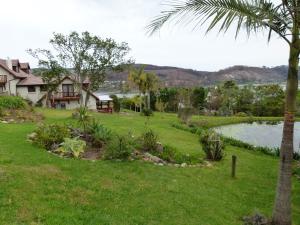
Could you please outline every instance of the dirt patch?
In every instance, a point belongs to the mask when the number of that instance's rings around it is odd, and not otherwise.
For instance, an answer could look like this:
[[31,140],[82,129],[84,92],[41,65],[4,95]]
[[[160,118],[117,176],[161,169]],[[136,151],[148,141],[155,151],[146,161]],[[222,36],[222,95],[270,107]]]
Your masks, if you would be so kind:
[[82,158],[86,160],[98,160],[102,158],[103,152],[101,149],[97,148],[90,147],[83,153]]

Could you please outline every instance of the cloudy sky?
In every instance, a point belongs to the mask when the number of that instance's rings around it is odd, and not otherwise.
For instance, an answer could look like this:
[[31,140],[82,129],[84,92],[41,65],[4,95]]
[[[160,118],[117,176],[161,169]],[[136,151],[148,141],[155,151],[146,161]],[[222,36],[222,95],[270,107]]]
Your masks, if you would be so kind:
[[203,30],[192,31],[191,27],[182,27],[166,26],[160,33],[150,37],[146,35],[145,26],[165,7],[161,4],[166,1],[160,0],[25,0],[0,0],[1,5],[0,22],[1,31],[0,42],[0,58],[18,58],[22,61],[28,61],[35,67],[37,62],[26,53],[27,48],[51,48],[48,42],[54,32],[68,33],[72,31],[88,31],[102,37],[111,37],[118,41],[128,42],[131,49],[131,55],[137,63],[144,63],[173,66],[203,70],[213,71],[234,65],[271,66],[287,64],[287,45],[275,36],[269,45],[266,40],[266,35],[256,35],[248,39],[243,34],[235,41],[233,30],[225,35],[212,32],[205,36]]

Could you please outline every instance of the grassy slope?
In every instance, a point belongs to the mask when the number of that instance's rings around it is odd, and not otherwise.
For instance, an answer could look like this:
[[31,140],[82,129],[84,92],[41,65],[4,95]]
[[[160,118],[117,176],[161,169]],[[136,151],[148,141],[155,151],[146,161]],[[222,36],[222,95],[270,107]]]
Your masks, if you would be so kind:
[[[26,135],[34,129],[34,124],[19,125],[5,124],[0,124],[0,224],[85,224],[177,224],[230,225],[241,224],[240,217],[258,210],[268,215],[271,213],[276,183],[277,165],[277,159],[257,153],[252,153],[228,146],[226,159],[210,168],[185,168],[161,167],[141,162],[115,162],[105,161],[93,162],[58,158],[26,142]],[[157,114],[150,122],[151,126],[159,132],[163,143],[175,145],[183,151],[189,153],[200,152],[197,136],[171,127],[169,123],[175,120],[175,115]],[[126,132],[129,128],[137,135],[143,130],[145,119],[138,116],[118,115],[96,115],[102,122],[118,132]],[[293,196],[294,224],[300,224],[300,182],[294,179]],[[64,111],[44,111],[49,122],[64,122],[69,121],[70,112]],[[238,179],[230,179],[230,155],[235,153],[238,157]]]

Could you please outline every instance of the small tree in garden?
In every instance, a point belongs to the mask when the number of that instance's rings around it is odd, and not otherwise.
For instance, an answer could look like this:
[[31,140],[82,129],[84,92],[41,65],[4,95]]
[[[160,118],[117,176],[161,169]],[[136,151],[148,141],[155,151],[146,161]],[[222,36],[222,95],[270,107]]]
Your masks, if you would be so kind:
[[[123,69],[125,65],[130,64],[131,61],[125,59],[129,51],[128,44],[124,42],[119,44],[111,38],[103,39],[98,36],[92,35],[88,32],[83,32],[81,35],[76,32],[72,32],[68,35],[58,33],[54,33],[54,35],[50,42],[58,53],[59,58],[64,66],[73,70],[73,77],[76,81],[81,98],[80,100],[81,106],[86,106],[89,98],[89,93],[98,90],[99,87],[103,82],[108,71],[119,71]],[[82,92],[84,80],[89,80],[91,84],[87,87],[85,87],[87,91],[86,99],[83,99]]]
[[222,140],[221,141],[220,135],[213,131],[206,131],[201,135],[200,140],[200,142],[208,160],[216,161],[220,161],[223,158],[224,154],[224,149],[225,147]]
[[195,110],[194,109],[192,106],[191,101],[191,96],[192,92],[191,89],[185,88],[183,88],[179,90],[179,101],[178,112],[178,116],[184,123],[188,124]]
[[114,112],[120,112],[121,106],[120,99],[115,95],[111,95],[110,98],[112,98],[113,102],[113,108]]
[[45,83],[46,99],[46,103],[48,107],[51,107],[50,101],[51,93],[56,90],[61,81],[65,74],[67,74],[67,70],[61,65],[60,65],[58,61],[49,50],[42,49],[38,49],[34,50],[30,49],[26,51],[32,56],[37,59],[38,59],[38,64],[39,68],[38,73],[41,77],[44,83]]
[[217,27],[221,31],[227,32],[231,26],[236,26],[236,37],[239,33],[241,28],[245,28],[248,35],[266,30],[268,31],[268,40],[270,40],[274,32],[288,45],[289,51],[289,66],[287,80],[285,104],[284,125],[282,141],[280,153],[280,160],[278,181],[272,221],[273,225],[291,225],[292,221],[291,199],[292,181],[293,143],[296,106],[296,99],[298,87],[298,76],[300,48],[300,0],[286,0],[278,1],[278,4],[268,0],[187,0],[178,2],[176,1],[170,3],[171,7],[169,10],[164,10],[161,15],[154,19],[148,27],[151,34],[157,31],[169,21],[175,18],[180,21],[185,18],[189,18],[188,22],[196,22],[196,26],[208,23],[207,32]]

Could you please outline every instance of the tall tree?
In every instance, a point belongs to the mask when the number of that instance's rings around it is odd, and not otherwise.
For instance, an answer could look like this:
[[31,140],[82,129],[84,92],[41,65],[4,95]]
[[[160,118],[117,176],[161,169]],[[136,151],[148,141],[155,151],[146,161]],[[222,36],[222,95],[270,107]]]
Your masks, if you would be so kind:
[[[81,106],[85,105],[86,107],[89,97],[89,93],[97,90],[103,82],[108,71],[122,70],[124,65],[130,64],[132,60],[127,60],[125,59],[130,49],[129,50],[128,44],[124,42],[119,44],[111,38],[103,39],[98,36],[92,35],[88,32],[84,32],[80,34],[76,32],[72,32],[68,35],[58,33],[54,33],[54,35],[50,42],[58,53],[60,59],[66,68],[71,68],[73,71],[73,77],[76,81],[81,98],[80,100]],[[85,88],[87,93],[84,101],[82,93],[83,88],[83,84],[85,80],[90,80],[90,85]]]
[[292,223],[291,208],[291,188],[293,144],[294,122],[294,117],[296,109],[296,98],[298,86],[298,74],[300,47],[299,33],[300,25],[300,0],[282,0],[280,4],[276,5],[271,0],[186,0],[181,2],[176,1],[170,4],[170,9],[162,11],[160,15],[152,21],[148,28],[150,34],[155,33],[167,22],[174,19],[178,22],[182,21],[193,22],[198,26],[208,23],[207,32],[217,27],[221,31],[225,32],[232,26],[236,26],[236,37],[239,33],[241,28],[245,28],[248,35],[253,32],[255,33],[264,30],[269,30],[268,40],[270,40],[272,33],[276,33],[280,38],[288,44],[289,48],[289,65],[286,92],[283,136],[280,154],[280,160],[278,181],[272,220],[274,225],[289,225]]
[[145,104],[148,110],[149,109],[150,111],[151,107],[151,96],[150,92],[153,91],[154,91],[158,88],[159,80],[157,76],[153,73],[146,72],[144,69],[144,67],[143,67],[136,69],[137,68],[132,68],[129,74],[128,79],[128,80],[138,88],[139,92],[145,95],[146,95],[146,99]]
[[38,65],[39,67],[38,74],[42,79],[45,84],[46,98],[46,103],[48,107],[51,107],[50,100],[52,92],[56,90],[62,79],[67,72],[67,70],[61,65],[60,65],[58,61],[49,50],[41,49],[31,50],[33,49],[28,49],[27,52],[32,56],[37,59],[38,59]]

